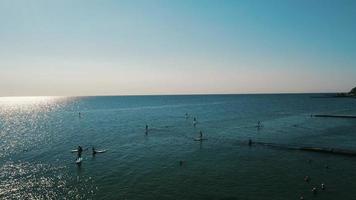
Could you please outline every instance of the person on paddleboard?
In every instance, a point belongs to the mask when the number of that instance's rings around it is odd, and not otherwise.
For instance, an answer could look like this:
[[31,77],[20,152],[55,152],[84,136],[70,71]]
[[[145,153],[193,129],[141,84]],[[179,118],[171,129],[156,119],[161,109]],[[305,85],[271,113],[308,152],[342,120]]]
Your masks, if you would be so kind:
[[197,122],[196,117],[194,117],[193,122],[193,126],[196,127]]
[[202,140],[203,139],[203,135],[201,130],[199,134],[199,139]]
[[93,146],[92,149],[92,153],[94,156],[97,152]]
[[80,158],[82,154],[82,152],[83,150],[81,146],[78,146],[78,158]]
[[93,152],[93,156],[97,153],[98,153],[93,146],[92,148],[91,148]]

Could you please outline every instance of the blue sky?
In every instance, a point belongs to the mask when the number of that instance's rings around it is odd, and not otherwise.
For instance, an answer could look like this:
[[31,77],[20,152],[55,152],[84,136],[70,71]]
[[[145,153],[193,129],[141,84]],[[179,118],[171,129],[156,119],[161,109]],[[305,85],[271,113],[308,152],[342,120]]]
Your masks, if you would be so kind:
[[0,0],[0,96],[45,95],[107,95],[148,94],[236,93],[322,92],[347,91],[356,85],[356,1],[320,0],[261,0],[257,1],[223,0],[208,1],[198,0],[136,0],[118,1],[80,0],[74,1],[64,0],[58,1],[36,0],[32,1]]

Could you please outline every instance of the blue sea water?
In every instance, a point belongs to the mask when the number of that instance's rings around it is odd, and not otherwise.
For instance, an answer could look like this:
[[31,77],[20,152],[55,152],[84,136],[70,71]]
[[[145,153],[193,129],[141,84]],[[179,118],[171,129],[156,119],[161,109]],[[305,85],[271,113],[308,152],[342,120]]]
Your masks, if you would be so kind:
[[[356,115],[356,99],[348,98],[312,98],[323,94],[272,94],[268,95],[214,95],[144,96],[70,97],[22,97],[0,98],[0,199],[165,199],[258,200],[271,199],[275,200],[298,199],[302,196],[306,199],[356,199],[356,157],[279,149],[258,145],[248,146],[247,141],[267,142],[290,146],[312,146],[356,150],[356,119],[326,118],[314,118],[310,114],[343,114]],[[79,145],[84,146],[83,161],[80,166],[75,164],[76,154],[69,152]],[[107,152],[93,156],[90,149],[94,146],[98,149],[106,149]],[[199,130],[207,140],[201,142],[192,140],[198,136]],[[316,196],[310,191],[314,187],[319,188]],[[303,180],[305,176],[312,178],[309,184]],[[256,128],[258,120],[262,122],[263,128]],[[320,183],[325,183],[326,190],[320,190]],[[148,135],[144,134],[146,123],[149,127]],[[197,118],[197,126],[193,127],[193,117]]]

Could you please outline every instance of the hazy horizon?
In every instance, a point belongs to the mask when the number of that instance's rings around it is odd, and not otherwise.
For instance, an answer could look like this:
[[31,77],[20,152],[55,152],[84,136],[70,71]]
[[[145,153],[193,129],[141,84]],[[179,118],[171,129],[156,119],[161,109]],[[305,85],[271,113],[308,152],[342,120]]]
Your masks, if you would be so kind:
[[196,96],[225,95],[285,95],[292,94],[290,95],[296,94],[294,95],[303,94],[335,94],[340,92],[336,91],[334,92],[285,92],[257,93],[179,93],[175,94],[171,93],[160,94],[162,93],[152,94],[109,94],[89,95],[35,95],[29,96],[31,95],[27,95],[15,96],[17,95],[9,96],[0,96],[0,98],[18,98],[25,97],[23,98],[32,97],[60,97],[58,98],[65,97],[104,97],[109,96],[107,97],[114,96]]
[[5,0],[0,2],[1,41],[0,50],[0,97],[7,96],[95,96],[118,95],[234,94],[279,93],[322,93],[347,92],[356,86],[356,23],[356,2],[352,1],[319,0],[315,1],[253,1],[194,1],[190,0],[174,1],[146,1],[142,0],[128,1],[45,1]]

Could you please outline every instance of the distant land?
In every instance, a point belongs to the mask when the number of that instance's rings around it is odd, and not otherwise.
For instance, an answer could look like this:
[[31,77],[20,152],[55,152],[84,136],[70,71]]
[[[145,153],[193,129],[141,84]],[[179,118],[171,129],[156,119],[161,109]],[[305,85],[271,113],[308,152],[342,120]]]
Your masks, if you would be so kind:
[[333,93],[327,94],[326,94],[319,96],[312,96],[312,98],[341,98],[345,97],[350,98],[356,98],[356,87],[355,87],[349,92],[337,93],[331,94]]
[[336,97],[356,97],[356,87],[354,87],[350,92],[346,93],[338,93],[337,92]]

